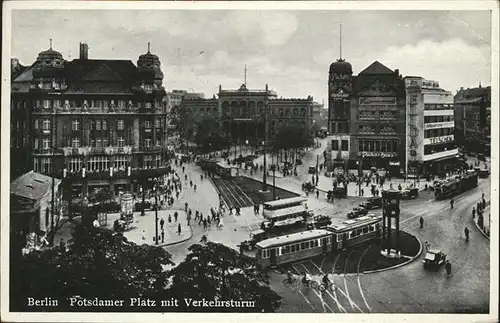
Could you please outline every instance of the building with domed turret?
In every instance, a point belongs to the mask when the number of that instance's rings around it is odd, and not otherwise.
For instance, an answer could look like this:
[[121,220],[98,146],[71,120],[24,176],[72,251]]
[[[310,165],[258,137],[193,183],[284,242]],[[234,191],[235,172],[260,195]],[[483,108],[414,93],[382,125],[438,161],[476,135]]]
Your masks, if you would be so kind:
[[346,169],[349,157],[350,135],[350,101],[352,90],[352,75],[353,73],[351,64],[340,57],[339,59],[331,64],[329,69],[328,88],[328,121],[327,123],[329,135],[330,134],[326,149],[325,162],[327,172],[333,172],[336,168],[338,172],[342,172]]
[[88,45],[81,43],[79,59],[68,61],[50,46],[48,50],[40,52],[35,62],[14,79],[11,84],[12,139],[11,144],[11,167],[14,177],[30,170],[63,179],[63,187],[74,196],[85,196],[94,189],[107,188],[113,191],[137,190],[146,180],[163,175],[167,169],[163,158],[166,139],[166,108],[164,102],[165,93],[160,59],[149,51],[138,58],[137,67],[131,60],[105,60],[88,58]]

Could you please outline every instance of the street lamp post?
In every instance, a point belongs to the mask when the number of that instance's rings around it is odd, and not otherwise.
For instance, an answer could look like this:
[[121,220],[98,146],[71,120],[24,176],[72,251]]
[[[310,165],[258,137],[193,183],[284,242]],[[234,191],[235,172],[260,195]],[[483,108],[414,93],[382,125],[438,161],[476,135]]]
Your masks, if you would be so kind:
[[360,197],[361,195],[361,189],[362,171],[362,155],[358,161],[357,160],[358,167],[359,165],[358,172],[358,193]]
[[265,192],[267,191],[267,168],[266,155],[266,151],[265,142],[264,141],[262,142],[263,148],[263,158],[264,156],[263,165],[263,180],[262,191]]
[[153,190],[155,194],[155,244],[158,245],[158,207],[158,197],[156,185],[153,188]]
[[145,214],[145,196],[144,183],[143,181],[142,187],[141,185],[140,191],[142,194],[142,201],[141,216],[144,216]]
[[275,178],[276,180],[275,173],[276,168],[275,159],[275,154],[274,150],[272,155],[273,171],[273,200],[276,200],[276,189]]

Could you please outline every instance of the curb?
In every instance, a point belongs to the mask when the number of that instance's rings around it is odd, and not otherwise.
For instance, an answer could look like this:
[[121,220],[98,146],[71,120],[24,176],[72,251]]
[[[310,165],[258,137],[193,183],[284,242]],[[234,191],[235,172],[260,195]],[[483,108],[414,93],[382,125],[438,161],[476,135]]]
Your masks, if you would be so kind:
[[480,228],[476,220],[474,219],[472,219],[472,221],[479,232],[489,241],[490,241],[490,237]]
[[152,244],[149,246],[160,247],[160,248],[163,247],[170,246],[185,242],[186,241],[190,240],[193,236],[193,231],[191,227],[191,225],[189,225],[190,231],[190,233],[189,237],[186,238],[175,242],[170,243],[158,244],[159,245]]
[[412,236],[416,238],[419,243],[420,247],[419,252],[413,257],[407,261],[403,263],[392,266],[391,267],[383,268],[375,270],[367,271],[363,271],[362,275],[363,274],[368,274],[377,273],[381,272],[395,269],[409,264],[416,260],[418,258],[419,258],[422,253],[423,249],[423,246],[420,240],[416,236],[412,235]]

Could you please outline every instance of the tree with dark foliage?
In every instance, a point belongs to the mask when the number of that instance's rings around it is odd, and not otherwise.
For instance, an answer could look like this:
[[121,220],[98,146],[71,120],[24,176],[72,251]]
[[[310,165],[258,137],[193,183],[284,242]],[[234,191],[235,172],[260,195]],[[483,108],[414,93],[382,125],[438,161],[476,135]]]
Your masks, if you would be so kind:
[[[230,300],[242,300],[255,301],[255,307],[231,307],[189,308],[190,311],[197,310],[201,311],[232,312],[275,312],[281,304],[281,297],[268,287],[268,276],[261,269],[255,259],[239,254],[237,251],[220,244],[207,241],[202,244],[195,244],[189,247],[190,253],[184,261],[170,271],[169,275],[172,281],[169,291],[180,299],[188,298],[225,301]],[[184,302],[179,302],[181,306],[185,306]]]
[[[73,237],[68,246],[60,246],[42,251],[36,251],[24,256],[11,254],[11,272],[10,299],[12,311],[39,311],[40,308],[27,306],[27,298],[43,299],[49,296],[60,301],[58,307],[45,307],[44,310],[66,311],[74,311],[79,309],[69,307],[68,297],[78,297],[92,299],[96,297],[102,299],[125,300],[123,310],[127,310],[129,303],[129,298],[137,297],[158,299],[171,297],[168,293],[166,286],[168,277],[163,266],[172,265],[170,254],[163,249],[144,244],[140,245],[130,242],[124,237],[109,230],[97,228],[83,224],[75,226]],[[114,307],[94,308],[82,308],[83,311],[117,311]],[[142,308],[133,308],[135,312]]]

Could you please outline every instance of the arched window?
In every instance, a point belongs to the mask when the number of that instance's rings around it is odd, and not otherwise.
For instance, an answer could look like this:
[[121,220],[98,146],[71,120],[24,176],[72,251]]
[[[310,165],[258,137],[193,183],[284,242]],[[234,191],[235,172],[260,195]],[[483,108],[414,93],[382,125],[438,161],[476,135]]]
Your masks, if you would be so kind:
[[294,108],[293,113],[294,116],[297,116],[298,114],[298,108]]
[[303,108],[301,110],[301,116],[304,117],[306,116],[306,110],[307,109]]

